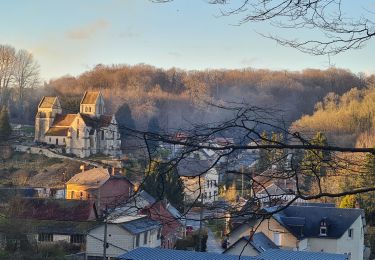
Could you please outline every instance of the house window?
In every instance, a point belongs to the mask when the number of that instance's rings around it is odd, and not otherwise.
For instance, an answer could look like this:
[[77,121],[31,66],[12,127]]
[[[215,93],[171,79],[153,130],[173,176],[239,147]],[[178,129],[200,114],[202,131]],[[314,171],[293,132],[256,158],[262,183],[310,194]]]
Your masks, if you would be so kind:
[[85,108],[85,112],[88,112],[88,108],[86,106]]
[[63,142],[65,145],[66,141],[65,138],[63,138]]
[[88,192],[87,194],[87,198],[89,201],[90,197],[90,194]]
[[71,199],[73,199],[75,194],[75,192],[73,191],[71,191]]
[[70,238],[70,243],[77,244],[83,244],[85,242],[85,238],[84,235],[76,234],[78,235],[71,235]]
[[211,192],[209,192],[209,198],[211,198]]
[[77,140],[79,137],[79,129],[77,129]]
[[353,239],[353,230],[351,227],[348,231],[348,238]]
[[53,234],[41,233],[39,234],[38,235],[38,241],[41,242],[52,242],[53,240]]
[[139,247],[140,238],[140,234],[137,234],[136,237],[136,247]]
[[157,239],[158,241],[161,237],[161,230],[159,227],[157,234]]
[[101,131],[101,140],[104,140],[104,131]]
[[89,112],[91,112],[91,107],[89,107]]
[[281,246],[281,241],[282,243],[281,238],[281,233],[277,232],[274,232],[273,235],[273,241],[277,246]]
[[320,229],[320,236],[327,236],[327,227],[321,226]]
[[56,145],[58,145],[59,144],[58,139],[57,137],[56,139]]
[[144,234],[144,239],[143,243],[144,245],[147,244],[148,234],[147,230]]
[[51,138],[49,138],[49,142],[51,143]]
[[80,199],[83,199],[83,192],[80,192]]

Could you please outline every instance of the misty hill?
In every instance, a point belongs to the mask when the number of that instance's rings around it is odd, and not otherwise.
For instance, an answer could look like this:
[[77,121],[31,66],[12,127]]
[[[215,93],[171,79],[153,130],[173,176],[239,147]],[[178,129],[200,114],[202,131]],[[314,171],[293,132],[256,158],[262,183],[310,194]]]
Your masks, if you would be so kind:
[[364,79],[359,77],[347,70],[333,68],[326,70],[320,70],[310,69],[299,72],[246,69],[240,70],[221,70],[187,71],[176,69],[165,70],[146,65],[129,66],[123,65],[104,66],[99,64],[92,70],[86,72],[76,77],[67,76],[52,80],[43,89],[43,94],[58,95],[62,97],[63,107],[70,111],[78,110],[79,101],[83,91],[90,89],[100,89],[106,98],[111,113],[115,113],[123,103],[128,103],[132,115],[138,127],[145,128],[150,118],[156,116],[161,126],[171,128],[177,128],[186,126],[191,122],[197,122],[198,118],[201,122],[216,121],[220,118],[221,113],[215,109],[207,106],[207,102],[214,102],[227,101],[242,102],[257,106],[278,108],[284,110],[287,120],[291,122],[299,118],[304,114],[312,113],[315,104],[330,92],[342,94],[354,87],[363,88],[365,84]]

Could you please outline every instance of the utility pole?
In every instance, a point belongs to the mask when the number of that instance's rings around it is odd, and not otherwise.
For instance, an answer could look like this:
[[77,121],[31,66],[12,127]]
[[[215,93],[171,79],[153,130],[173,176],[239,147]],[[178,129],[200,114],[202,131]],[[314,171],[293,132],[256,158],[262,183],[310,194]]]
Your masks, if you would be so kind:
[[[202,240],[203,232],[202,234],[203,222],[203,199],[205,187],[205,182],[203,185],[203,192],[201,192],[201,196],[200,200],[201,204],[200,217],[199,234],[199,239],[198,252],[201,252],[202,250]],[[199,175],[199,183],[201,183],[200,178],[201,178]]]
[[242,164],[241,166],[241,196],[243,199],[244,195],[244,171],[243,167],[244,168]]
[[106,252],[107,246],[107,215],[108,211],[107,210],[107,206],[106,208],[103,215],[104,217],[104,231],[103,248],[103,260],[107,260]]

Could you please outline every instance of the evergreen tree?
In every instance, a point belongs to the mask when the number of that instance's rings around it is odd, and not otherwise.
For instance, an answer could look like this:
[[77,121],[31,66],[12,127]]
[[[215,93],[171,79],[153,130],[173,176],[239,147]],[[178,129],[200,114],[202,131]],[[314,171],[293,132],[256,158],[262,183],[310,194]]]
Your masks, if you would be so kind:
[[155,133],[157,134],[161,132],[161,130],[158,119],[156,116],[154,116],[149,120],[148,125],[148,132]]
[[[260,149],[259,155],[259,159],[257,165],[257,167],[259,171],[263,171],[267,169],[272,167],[272,165],[274,165],[278,168],[282,168],[285,164],[285,150],[281,149]],[[283,143],[284,141],[283,135],[278,133],[272,132],[270,137],[269,137],[265,131],[261,134],[262,139],[260,144],[263,145],[271,144],[275,145],[279,143]]]
[[[152,133],[153,134],[158,134],[161,132],[161,128],[160,127],[159,122],[156,116],[155,116],[151,118],[148,123],[148,132]],[[147,141],[151,153],[153,154],[157,151],[158,145],[158,141],[152,138],[149,138]]]
[[143,182],[142,187],[147,192],[158,200],[161,200],[165,198],[174,206],[179,210],[183,209],[183,204],[184,194],[183,192],[184,188],[183,183],[177,172],[176,168],[171,168],[170,164],[154,161],[150,167],[150,171],[146,175]]
[[[365,171],[359,175],[358,182],[358,186],[363,188],[370,187],[375,187],[375,156],[371,154],[367,154],[365,160],[364,167],[365,165]],[[358,193],[358,198],[360,206],[365,210],[366,218],[371,225],[375,224],[375,191],[359,194]]]
[[135,122],[132,116],[130,108],[128,104],[124,103],[118,110],[115,115],[117,121],[119,126],[119,130],[122,138],[127,137],[130,133],[131,132],[127,129],[135,129]]
[[[301,165],[302,165],[303,182],[301,186],[302,190],[307,193],[310,193],[312,188],[313,188],[314,180],[317,180],[317,177],[321,179],[325,177],[327,172],[327,162],[330,161],[330,152],[321,150],[305,150]],[[327,146],[328,144],[326,136],[321,132],[317,132],[313,139],[311,141],[311,145]]]
[[0,113],[0,142],[3,142],[8,140],[11,134],[12,130],[10,125],[8,111],[6,107],[3,107]]

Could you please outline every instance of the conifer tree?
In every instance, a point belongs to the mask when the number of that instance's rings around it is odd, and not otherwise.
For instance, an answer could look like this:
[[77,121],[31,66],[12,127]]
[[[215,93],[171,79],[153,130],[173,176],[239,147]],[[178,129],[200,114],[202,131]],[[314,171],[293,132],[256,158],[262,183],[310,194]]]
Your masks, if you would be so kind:
[[176,169],[172,168],[170,164],[164,163],[157,161],[153,161],[150,167],[150,171],[146,175],[143,183],[142,188],[157,199],[157,200],[161,200],[165,198],[174,206],[178,209],[182,209],[183,205],[184,193],[184,188],[183,183]]
[[[359,175],[358,182],[358,186],[361,187],[374,187],[375,185],[375,156],[371,154],[367,154],[369,155],[366,155],[364,166],[365,166],[365,171],[361,174]],[[365,210],[366,218],[371,223],[368,223],[372,225],[375,224],[375,192],[371,191],[373,192],[362,193],[357,196],[359,201],[360,207],[364,209]]]
[[3,107],[0,113],[0,142],[3,142],[8,140],[11,134],[11,132],[12,130],[10,125],[8,111],[6,107]]
[[[320,150],[305,150],[301,165],[302,165],[303,183],[301,187],[304,192],[309,193],[312,188],[314,180],[320,179],[325,177],[327,172],[327,162],[330,161],[330,153],[326,151]],[[311,144],[314,145],[327,146],[328,144],[326,136],[321,132],[317,132],[313,139],[312,138]]]

